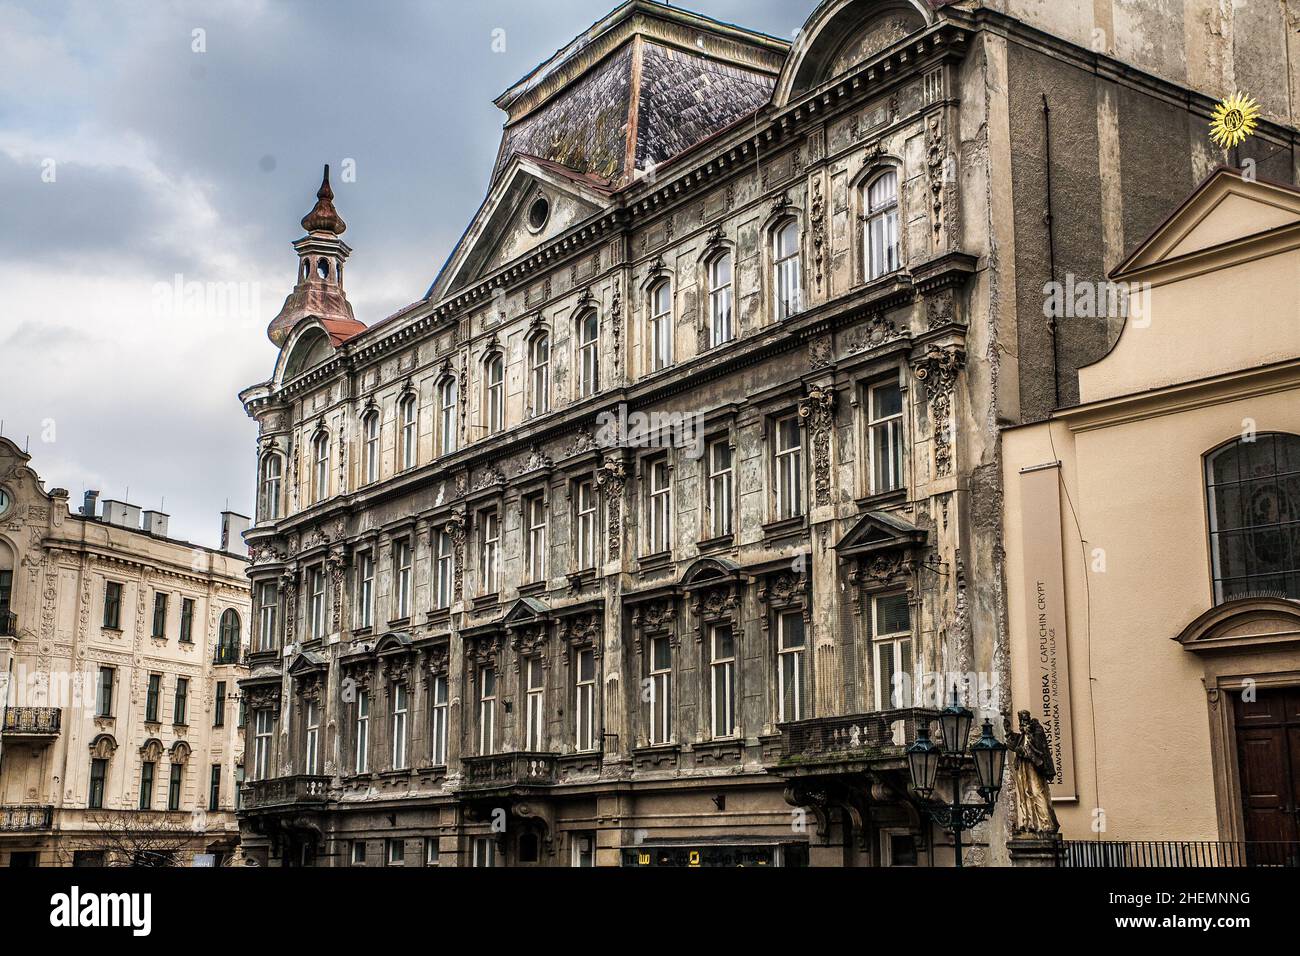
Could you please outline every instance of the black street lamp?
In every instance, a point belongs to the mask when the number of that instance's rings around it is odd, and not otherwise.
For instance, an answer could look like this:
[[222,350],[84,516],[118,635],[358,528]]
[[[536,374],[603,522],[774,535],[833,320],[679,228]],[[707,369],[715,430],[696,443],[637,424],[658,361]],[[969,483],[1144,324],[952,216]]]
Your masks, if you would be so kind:
[[[925,802],[921,806],[934,823],[953,834],[957,868],[962,866],[961,835],[991,815],[1001,788],[1007,747],[994,736],[991,721],[985,718],[980,738],[969,748],[974,764],[982,803],[962,803],[961,798],[961,781],[968,740],[974,714],[958,702],[957,688],[954,683],[951,703],[940,713],[939,720],[942,742],[942,750],[930,740],[928,724],[918,726],[916,740],[906,751],[912,787]],[[950,804],[929,801],[941,768],[952,778],[952,800]]]

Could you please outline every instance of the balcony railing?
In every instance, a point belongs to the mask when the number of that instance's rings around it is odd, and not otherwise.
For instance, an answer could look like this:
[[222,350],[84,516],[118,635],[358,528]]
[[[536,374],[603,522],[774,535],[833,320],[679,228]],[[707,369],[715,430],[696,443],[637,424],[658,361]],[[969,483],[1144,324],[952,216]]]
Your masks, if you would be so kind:
[[780,762],[784,765],[845,759],[853,760],[901,758],[906,747],[915,740],[917,728],[921,723],[938,719],[939,711],[922,708],[905,708],[862,714],[814,718],[778,725],[782,735],[783,755]]
[[1060,844],[1059,866],[1079,868],[1133,868],[1166,867],[1219,868],[1266,867],[1300,867],[1300,842],[1290,841],[1111,841],[1067,840]]
[[214,650],[213,663],[216,665],[238,665],[241,661],[241,648],[237,645],[230,645],[218,644]]
[[53,805],[2,805],[0,809],[0,832],[27,832],[48,830],[52,827]]
[[463,761],[465,774],[464,789],[485,789],[524,786],[549,786],[556,782],[557,755],[553,753],[535,752],[514,752],[492,755],[465,757]]
[[16,614],[10,611],[0,611],[0,636],[9,637],[15,636],[17,632],[17,618]]
[[243,809],[260,809],[307,804],[322,804],[328,801],[329,776],[295,775],[256,781],[245,784],[241,791]]
[[7,736],[53,737],[59,734],[61,726],[61,709],[48,707],[7,707],[4,712],[2,731]]

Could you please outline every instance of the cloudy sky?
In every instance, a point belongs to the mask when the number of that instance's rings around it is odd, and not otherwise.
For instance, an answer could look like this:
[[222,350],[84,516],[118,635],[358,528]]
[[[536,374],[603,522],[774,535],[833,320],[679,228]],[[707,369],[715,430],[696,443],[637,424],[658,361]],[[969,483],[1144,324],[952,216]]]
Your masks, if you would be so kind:
[[[296,262],[291,246],[312,203],[322,164],[355,161],[356,182],[335,182],[336,204],[349,226],[349,296],[360,320],[370,323],[421,296],[485,193],[503,119],[491,99],[613,7],[615,0],[224,0],[220,4],[175,0],[0,0],[0,418],[5,436],[27,446],[46,487],[68,487],[75,504],[87,488],[171,514],[171,535],[215,545],[221,508],[252,513],[255,431],[236,398],[239,389],[267,378],[276,356],[263,331],[292,286]],[[696,0],[692,10],[789,38],[816,4],[811,0]],[[178,283],[239,284],[225,303],[167,294]]]

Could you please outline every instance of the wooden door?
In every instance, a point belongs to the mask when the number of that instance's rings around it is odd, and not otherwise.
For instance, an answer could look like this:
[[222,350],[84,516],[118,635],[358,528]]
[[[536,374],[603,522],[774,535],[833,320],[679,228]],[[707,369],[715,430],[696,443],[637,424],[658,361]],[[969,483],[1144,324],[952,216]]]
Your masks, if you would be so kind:
[[1258,690],[1254,701],[1243,700],[1240,694],[1233,694],[1246,840],[1263,845],[1251,849],[1258,855],[1257,862],[1272,865],[1297,864],[1300,847],[1300,688]]

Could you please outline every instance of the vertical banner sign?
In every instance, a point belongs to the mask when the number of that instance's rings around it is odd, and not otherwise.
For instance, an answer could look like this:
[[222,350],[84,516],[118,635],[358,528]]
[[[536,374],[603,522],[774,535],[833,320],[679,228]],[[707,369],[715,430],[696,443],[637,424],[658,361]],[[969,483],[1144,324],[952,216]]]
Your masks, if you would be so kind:
[[1073,799],[1076,795],[1072,745],[1072,726],[1059,487],[1060,463],[1055,462],[1023,470],[1020,474],[1026,634],[1027,640],[1025,664],[1030,680],[1030,696],[1027,709],[1041,722],[1051,749],[1056,772],[1051,788],[1054,799]]

